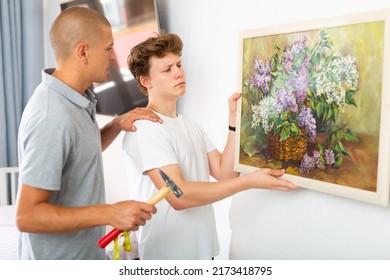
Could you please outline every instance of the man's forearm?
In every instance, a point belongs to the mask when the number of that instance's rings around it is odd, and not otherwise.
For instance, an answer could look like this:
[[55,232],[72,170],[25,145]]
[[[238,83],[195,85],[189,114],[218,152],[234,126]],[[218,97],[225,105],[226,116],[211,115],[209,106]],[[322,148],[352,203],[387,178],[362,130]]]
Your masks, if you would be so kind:
[[103,151],[110,146],[119,134],[120,134],[121,130],[120,126],[118,124],[116,119],[114,119],[103,127],[103,128],[100,129],[101,139],[102,151]]

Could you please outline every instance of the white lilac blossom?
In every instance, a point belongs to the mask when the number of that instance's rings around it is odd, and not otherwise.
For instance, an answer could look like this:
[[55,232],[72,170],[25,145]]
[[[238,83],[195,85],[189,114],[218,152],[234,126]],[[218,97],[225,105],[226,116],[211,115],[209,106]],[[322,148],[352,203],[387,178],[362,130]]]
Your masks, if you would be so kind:
[[252,112],[253,110],[252,119],[252,125],[251,123],[252,128],[256,128],[257,126],[261,124],[266,134],[267,133],[272,129],[272,124],[270,120],[272,118],[276,117],[276,99],[272,96],[266,96],[265,98],[260,101],[259,105],[252,105]]
[[327,104],[335,103],[340,109],[340,111],[344,111],[346,104],[346,91],[353,90],[351,91],[356,91],[357,89],[359,74],[356,67],[354,58],[349,55],[343,57],[337,54],[336,54],[330,63],[325,64],[323,63],[319,66],[319,70],[315,77],[316,90],[315,95],[318,96],[325,95]]

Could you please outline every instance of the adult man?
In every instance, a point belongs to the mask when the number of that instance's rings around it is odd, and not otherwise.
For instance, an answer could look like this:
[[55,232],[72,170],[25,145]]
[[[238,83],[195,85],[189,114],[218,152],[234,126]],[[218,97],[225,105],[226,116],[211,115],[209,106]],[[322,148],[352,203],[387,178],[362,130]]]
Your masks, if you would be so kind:
[[141,118],[158,122],[159,118],[147,108],[139,108],[118,117],[100,130],[95,119],[96,96],[87,89],[94,82],[103,82],[107,80],[110,64],[114,58],[112,29],[106,18],[94,10],[75,6],[64,11],[55,19],[50,32],[50,38],[55,53],[57,65],[55,69],[43,69],[42,74],[42,81],[35,91],[23,113],[19,131],[20,185],[17,203],[17,226],[21,232],[19,254],[20,259],[105,259],[105,252],[97,246],[97,242],[105,233],[105,225],[111,225],[117,229],[135,231],[149,219],[156,209],[152,206],[136,201],[124,201],[110,205],[105,204],[105,192],[102,162],[102,150],[108,147],[122,130],[135,131],[134,121]]

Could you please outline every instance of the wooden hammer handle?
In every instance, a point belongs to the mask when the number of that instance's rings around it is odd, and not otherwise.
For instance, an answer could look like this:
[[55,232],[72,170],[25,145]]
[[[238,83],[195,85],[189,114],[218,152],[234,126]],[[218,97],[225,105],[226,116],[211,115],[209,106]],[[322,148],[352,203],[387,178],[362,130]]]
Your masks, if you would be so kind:
[[[108,233],[104,236],[98,241],[98,245],[103,249],[104,248],[113,240],[123,232],[122,230],[116,229],[114,228]],[[164,197],[165,198],[170,191],[169,187],[166,186],[162,188],[151,197],[146,203],[152,205],[154,205],[161,201]]]
[[170,191],[170,188],[166,186],[164,187],[163,187],[150,198],[146,203],[151,205],[155,205],[159,202],[164,198],[165,198]]

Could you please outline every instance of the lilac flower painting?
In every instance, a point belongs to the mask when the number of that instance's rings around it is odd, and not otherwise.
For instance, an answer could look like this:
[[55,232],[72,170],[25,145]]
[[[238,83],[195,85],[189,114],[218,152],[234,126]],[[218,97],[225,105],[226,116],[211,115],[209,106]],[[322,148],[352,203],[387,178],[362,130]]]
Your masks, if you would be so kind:
[[[314,184],[313,189],[328,192],[320,188],[329,187],[332,191],[336,188],[344,188],[367,192],[378,193],[379,186],[381,122],[384,80],[385,30],[385,20],[374,20],[370,22],[357,22],[349,25],[324,27],[316,29],[292,32],[289,26],[289,32],[274,34],[267,29],[252,30],[242,35],[242,66],[240,80],[242,95],[238,118],[240,124],[236,143],[236,170],[244,172],[258,168],[285,168],[288,175],[305,185]],[[261,35],[265,30],[268,35]]]

